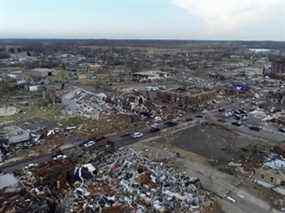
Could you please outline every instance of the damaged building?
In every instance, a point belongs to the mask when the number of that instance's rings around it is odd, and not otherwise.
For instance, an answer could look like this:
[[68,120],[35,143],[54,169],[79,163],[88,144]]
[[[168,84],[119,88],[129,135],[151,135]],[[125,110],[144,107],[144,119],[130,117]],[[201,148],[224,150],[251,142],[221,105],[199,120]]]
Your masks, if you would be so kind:
[[272,159],[264,163],[264,164],[261,168],[256,171],[256,183],[266,188],[272,189],[274,191],[280,194],[285,195],[285,160],[278,158],[274,159]]
[[2,131],[1,129],[1,134],[3,138],[7,140],[9,145],[17,145],[22,144],[28,142],[30,142],[31,138],[30,132],[21,128],[17,126],[6,126],[8,127],[3,127]]
[[269,91],[266,98],[269,103],[275,105],[273,106],[277,106],[284,105],[285,103],[285,89],[277,89],[279,90]]
[[152,70],[148,71],[145,71],[137,72],[133,74],[133,81],[140,82],[146,82],[159,81],[170,78],[172,76],[169,73],[158,70]]
[[157,94],[157,98],[159,98],[163,103],[168,104],[175,104],[181,108],[185,110],[189,109],[193,109],[198,107],[202,105],[206,105],[208,103],[212,100],[216,98],[220,91],[215,89],[208,91],[197,91],[193,90],[189,91],[183,89],[177,88],[179,89],[164,91],[158,91]]
[[93,119],[99,119],[101,114],[102,116],[103,112],[108,113],[111,108],[110,107],[106,101],[107,97],[104,93],[96,93],[85,90],[80,88],[77,88],[71,91],[70,91],[63,95],[61,100],[65,110],[66,114],[76,116],[80,116]]
[[285,77],[285,57],[283,56],[278,56],[280,57],[275,56],[270,59],[271,63],[271,66],[267,68],[264,69],[264,75],[269,76],[273,78],[280,78],[284,79]]
[[275,58],[271,59],[272,67],[272,73],[275,74],[285,74],[285,57],[277,57],[279,58]]

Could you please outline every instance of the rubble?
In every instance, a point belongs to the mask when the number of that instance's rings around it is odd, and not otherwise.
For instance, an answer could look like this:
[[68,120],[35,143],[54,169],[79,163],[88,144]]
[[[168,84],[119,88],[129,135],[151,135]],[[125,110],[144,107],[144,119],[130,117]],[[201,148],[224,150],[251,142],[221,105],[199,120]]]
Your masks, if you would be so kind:
[[161,162],[154,162],[148,159],[131,149],[124,148],[112,154],[100,156],[101,160],[99,164],[88,163],[78,167],[66,159],[49,162],[41,166],[24,169],[25,174],[20,177],[20,182],[23,187],[21,194],[13,194],[8,198],[9,202],[3,203],[2,209],[7,209],[7,207],[12,205],[12,198],[19,199],[19,202],[15,203],[13,208],[19,211],[35,211],[32,209],[42,209],[47,208],[42,212],[47,212],[51,209],[64,209],[69,212],[95,212],[99,211],[106,212],[148,212],[152,211],[165,212],[202,212],[215,202],[211,194],[203,189],[198,178],[186,176],[183,172],[174,169]]
[[[154,163],[134,151],[130,149],[125,149],[115,153],[111,156],[106,156],[103,161],[103,165],[99,165],[93,172],[93,177],[80,178],[79,188],[74,192],[76,197],[81,199],[85,206],[94,210],[99,207],[105,212],[117,206],[130,208],[142,212],[154,210],[161,212],[173,211],[180,212],[194,212],[202,208],[210,199],[210,194],[202,189],[199,180],[195,178],[186,176],[174,170],[163,163]],[[81,205],[79,200],[74,204],[74,208],[78,210],[77,205]]]
[[62,102],[65,108],[66,113],[70,115],[80,115],[87,118],[99,119],[101,114],[104,112],[109,114],[110,107],[105,101],[107,97],[104,93],[98,93],[98,94],[79,88],[77,88],[62,96]]
[[264,163],[262,167],[256,170],[256,183],[266,188],[270,189],[279,194],[284,196],[285,194],[285,185],[284,187],[285,179],[285,160],[278,155],[274,154],[273,154],[270,159],[269,159]]
[[4,127],[2,131],[3,137],[7,139],[9,144],[11,145],[15,145],[21,143],[29,142],[31,138],[30,133],[30,132],[19,127],[15,126],[6,126],[8,127]]

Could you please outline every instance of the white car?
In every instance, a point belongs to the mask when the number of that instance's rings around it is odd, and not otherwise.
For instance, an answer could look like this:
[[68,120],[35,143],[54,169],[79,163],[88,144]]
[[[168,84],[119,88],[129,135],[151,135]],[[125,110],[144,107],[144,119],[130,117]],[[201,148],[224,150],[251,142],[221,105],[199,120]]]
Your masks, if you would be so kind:
[[25,166],[25,169],[29,169],[35,167],[39,166],[38,165],[37,163],[30,163],[29,165]]
[[67,156],[65,155],[58,155],[54,157],[53,156],[53,160],[62,160],[67,158]]
[[153,119],[157,122],[161,122],[162,120],[162,118],[158,116],[157,116]]
[[135,138],[139,138],[143,137],[143,133],[139,132],[136,132],[132,134],[132,137]]
[[233,198],[229,196],[226,196],[226,199],[233,203],[236,203],[236,200]]
[[85,142],[84,147],[86,147],[87,148],[92,146],[96,144],[96,142],[94,141],[90,141],[86,143]]

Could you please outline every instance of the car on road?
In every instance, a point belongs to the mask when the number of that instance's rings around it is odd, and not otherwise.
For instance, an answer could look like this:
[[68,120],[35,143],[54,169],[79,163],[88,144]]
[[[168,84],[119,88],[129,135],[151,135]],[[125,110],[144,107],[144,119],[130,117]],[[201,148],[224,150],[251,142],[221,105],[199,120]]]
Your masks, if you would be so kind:
[[173,121],[168,121],[163,124],[166,125],[168,127],[173,127],[178,125],[178,123]]
[[28,164],[26,167],[25,165],[25,169],[29,169],[33,167],[37,167],[39,165],[36,163],[32,163]]
[[218,112],[225,112],[225,108],[220,108],[219,107]]
[[247,116],[247,114],[244,110],[240,109],[236,110],[235,109],[234,113],[239,115],[243,115]]
[[150,130],[150,132],[154,133],[155,132],[159,132],[160,130],[160,128],[155,127],[151,127]]
[[216,121],[223,123],[227,122],[226,121],[225,119],[220,118]]
[[67,156],[65,155],[60,154],[55,156],[54,155],[53,160],[62,160],[67,158]]
[[155,121],[160,122],[162,121],[162,118],[158,116],[157,115],[154,119]]
[[232,122],[232,125],[240,127],[242,124],[241,122]]
[[254,126],[249,126],[248,128],[253,131],[259,132],[261,129],[260,127]]
[[152,124],[150,128],[150,132],[157,132],[161,130],[160,127],[161,126],[157,123],[153,123],[155,124]]
[[199,114],[194,117],[198,118],[204,118],[204,116],[200,114]]
[[278,131],[284,133],[285,133],[285,128],[279,128]]
[[97,143],[94,141],[88,141],[88,142],[84,144],[84,147],[88,148],[95,145]]
[[139,132],[135,132],[130,136],[133,138],[139,138],[143,137],[143,133]]
[[234,114],[233,116],[235,120],[241,120],[241,116],[237,114]]
[[187,122],[193,121],[193,118],[191,117],[186,117],[185,120]]
[[236,200],[233,198],[229,196],[226,196],[226,199],[233,203],[236,203]]

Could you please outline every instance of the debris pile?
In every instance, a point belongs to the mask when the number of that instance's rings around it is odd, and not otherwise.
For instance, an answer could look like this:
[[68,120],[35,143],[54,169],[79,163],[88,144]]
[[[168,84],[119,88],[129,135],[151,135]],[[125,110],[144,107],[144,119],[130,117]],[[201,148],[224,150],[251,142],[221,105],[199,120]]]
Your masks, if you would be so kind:
[[150,99],[150,93],[146,93],[143,91],[130,91],[132,92],[125,93],[121,95],[119,96],[121,97],[116,97],[115,101],[118,109],[121,113],[134,113],[141,116],[142,117],[150,117],[159,114],[159,106],[156,105],[153,100]]
[[[57,206],[56,199],[51,199],[50,195],[45,197],[46,193],[51,193],[47,187],[43,188],[33,188],[28,185],[24,184],[20,184],[16,178],[11,174],[0,175],[0,180],[1,184],[0,189],[0,201],[1,203],[0,208],[0,212],[10,213],[21,212],[56,212]],[[30,178],[30,184],[32,181]],[[22,182],[25,183],[25,181]]]
[[64,160],[62,161],[51,161],[46,164],[36,168],[37,165],[35,164],[25,168],[17,174],[19,177],[19,185],[22,187],[16,190],[18,191],[7,191],[0,190],[0,198],[1,204],[0,212],[40,212],[44,213],[51,212],[62,212],[63,206],[62,202],[65,196],[68,192],[72,190],[72,185],[70,180],[69,175],[73,168],[73,165],[70,161]]
[[105,100],[106,100],[107,96],[103,93],[95,93],[79,88],[76,89],[71,91],[66,94],[62,97],[62,102],[64,106],[65,110],[66,113],[70,115],[77,115],[82,116],[87,118],[98,119],[99,119],[100,115],[101,114],[105,112],[106,113],[111,110],[110,106],[109,106]]
[[[76,178],[74,185],[78,187],[74,191],[74,201],[71,208],[74,212],[100,212],[101,210],[104,212],[150,212],[154,211],[163,212],[194,212],[201,211],[208,204],[213,202],[210,199],[210,194],[202,189],[199,179],[187,176],[174,170],[163,163],[159,162],[153,162],[130,149],[124,149],[111,156],[106,156],[102,162],[96,169],[85,169],[87,172],[81,172],[80,178]],[[85,174],[88,174],[87,170],[91,176]]]
[[95,157],[87,163],[83,161],[74,162],[67,159],[54,159],[42,165],[33,164],[15,173],[18,178],[17,186],[21,186],[15,191],[0,190],[1,212],[101,212],[183,212],[214,212],[218,206],[212,195],[203,189],[198,178],[186,176],[184,173],[180,172],[160,161],[156,162],[152,161],[131,149],[123,149],[111,154],[101,153],[97,153]]

